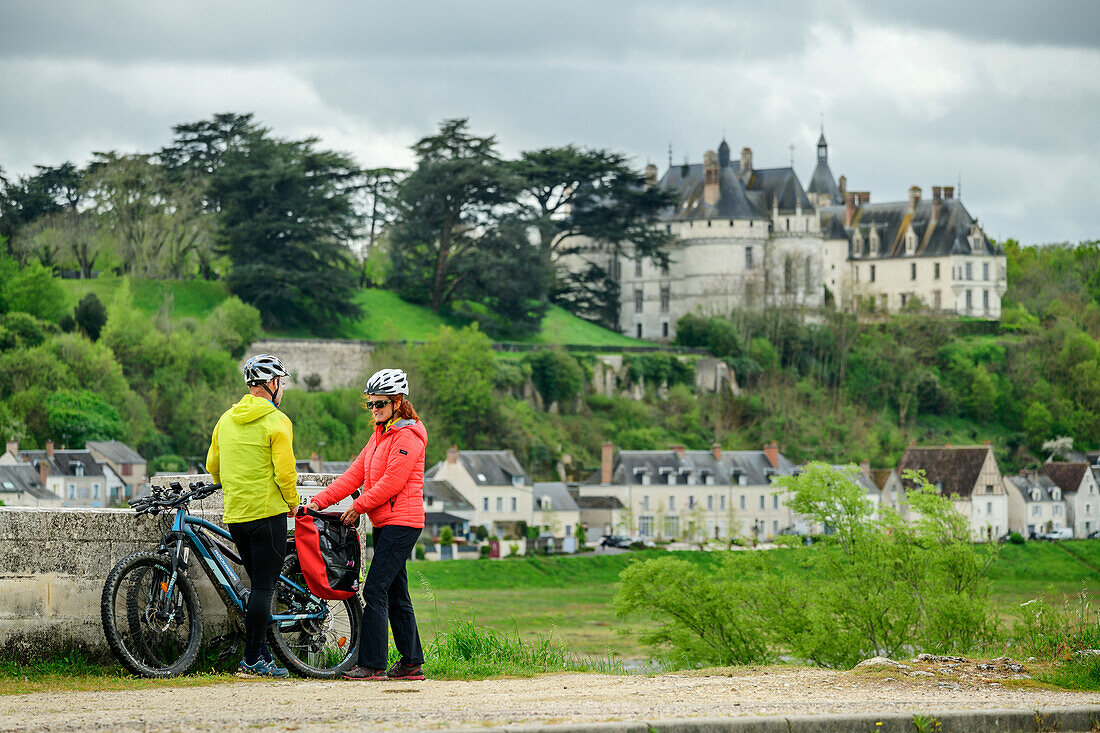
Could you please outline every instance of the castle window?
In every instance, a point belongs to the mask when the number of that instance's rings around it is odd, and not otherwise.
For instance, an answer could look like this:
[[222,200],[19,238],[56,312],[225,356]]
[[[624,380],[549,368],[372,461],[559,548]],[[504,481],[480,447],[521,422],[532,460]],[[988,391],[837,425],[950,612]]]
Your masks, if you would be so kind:
[[663,313],[669,313],[670,297],[670,288],[666,286],[661,288],[660,293],[660,311]]
[[746,246],[745,251],[745,269],[753,269],[753,250],[752,246]]
[[793,262],[790,257],[786,257],[784,264],[784,291],[787,293],[791,293],[795,292],[796,283],[795,282]]
[[640,257],[635,260],[635,264],[634,273],[635,277],[638,278],[642,277],[642,261]]
[[966,293],[966,308],[967,312],[972,311],[973,307],[973,291],[967,288]]
[[640,289],[635,289],[634,295],[635,297],[635,312],[640,314],[643,310],[643,291]]
[[870,269],[870,282],[876,282],[876,266],[871,264]]
[[812,273],[811,268],[811,259],[807,256],[804,262],[804,279],[805,289],[807,293],[811,290]]
[[662,324],[662,338],[669,338],[669,325],[667,321],[663,321]]
[[972,263],[968,262],[965,265],[965,279],[969,281],[973,279],[973,274]]
[[917,280],[917,267],[916,263],[911,263],[911,280]]
[[982,280],[988,281],[990,278],[990,267],[989,263],[982,263],[983,276]]
[[990,307],[989,296],[989,290],[982,290],[983,300],[983,310],[988,311]]
[[939,280],[940,278],[940,263],[934,263],[934,279]]

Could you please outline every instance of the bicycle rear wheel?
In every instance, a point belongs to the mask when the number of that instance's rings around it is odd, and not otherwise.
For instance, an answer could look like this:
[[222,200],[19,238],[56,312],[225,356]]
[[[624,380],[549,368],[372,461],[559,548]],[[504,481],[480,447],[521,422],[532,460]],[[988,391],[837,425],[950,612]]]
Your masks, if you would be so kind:
[[[308,592],[304,594],[280,579],[273,598],[272,614],[310,613],[322,606],[325,610],[323,618],[273,622],[269,631],[269,645],[276,657],[292,671],[302,676],[324,679],[334,678],[354,665],[357,657],[362,613],[362,606],[357,594],[344,601],[325,601]],[[307,586],[296,555],[289,555],[284,562],[282,574],[304,590]]]
[[201,644],[203,628],[202,610],[195,588],[185,572],[179,571],[170,597],[168,592],[171,576],[171,563],[167,557],[151,553],[136,553],[123,559],[109,574],[101,598],[101,618],[106,638],[112,651],[121,664],[132,673],[149,677],[173,677],[187,672],[195,664]]

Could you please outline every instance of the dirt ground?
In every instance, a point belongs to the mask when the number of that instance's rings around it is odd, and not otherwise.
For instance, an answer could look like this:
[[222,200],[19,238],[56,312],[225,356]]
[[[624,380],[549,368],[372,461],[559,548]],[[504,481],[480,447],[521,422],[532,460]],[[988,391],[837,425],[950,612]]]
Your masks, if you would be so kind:
[[493,727],[520,724],[558,724],[754,716],[907,712],[916,713],[983,708],[1032,710],[1077,705],[1100,705],[1100,694],[1048,690],[1029,681],[1026,668],[1008,660],[978,661],[935,658],[908,663],[906,668],[885,666],[850,672],[794,667],[737,668],[647,676],[575,674],[477,681],[365,682],[271,681],[243,680],[202,687],[166,686],[162,689],[98,692],[46,692],[0,697],[0,731],[338,731],[370,729],[407,731]]

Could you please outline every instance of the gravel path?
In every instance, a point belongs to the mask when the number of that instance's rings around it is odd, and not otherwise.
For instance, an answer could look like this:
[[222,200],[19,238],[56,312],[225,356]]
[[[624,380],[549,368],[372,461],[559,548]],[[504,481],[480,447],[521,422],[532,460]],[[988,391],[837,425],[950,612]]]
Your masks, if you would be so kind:
[[556,724],[743,716],[918,712],[987,708],[1038,710],[1049,707],[1100,704],[1100,693],[1073,693],[939,676],[892,680],[820,669],[774,667],[646,676],[617,676],[586,674],[551,675],[525,679],[363,683],[340,682],[243,680],[205,687],[174,687],[137,691],[37,693],[0,698],[0,731],[224,731],[247,730],[347,731],[366,728],[401,731],[451,729],[522,724]]

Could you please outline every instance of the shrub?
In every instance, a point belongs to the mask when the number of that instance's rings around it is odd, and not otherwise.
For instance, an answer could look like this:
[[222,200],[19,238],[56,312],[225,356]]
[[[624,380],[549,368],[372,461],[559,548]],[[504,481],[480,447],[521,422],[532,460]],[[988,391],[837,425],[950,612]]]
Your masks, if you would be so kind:
[[26,266],[8,282],[5,288],[9,309],[29,314],[41,320],[56,323],[65,312],[65,291],[50,270],[36,262]]
[[1009,540],[1012,544],[1021,545],[1025,543],[1025,538],[1018,532],[1012,532],[1009,536]]
[[576,360],[562,349],[541,349],[525,355],[524,360],[530,367],[532,381],[543,400],[545,407],[549,408],[552,403],[557,402],[560,408],[567,408],[567,402],[577,395],[583,387],[583,371]]
[[107,312],[105,306],[94,293],[88,293],[79,302],[75,309],[73,317],[76,323],[93,342],[98,340],[101,331],[107,320]]
[[479,558],[489,558],[491,554],[492,549],[490,545],[481,545],[479,548]]
[[181,456],[174,454],[164,454],[156,457],[149,462],[148,466],[148,470],[150,474],[158,472],[179,473],[186,473],[189,467],[187,461]]
[[418,543],[415,547],[415,558],[418,560],[425,560],[426,554],[424,546]]
[[449,546],[453,544],[454,540],[453,530],[450,527],[446,526],[442,528],[440,535],[440,544],[444,546]]

